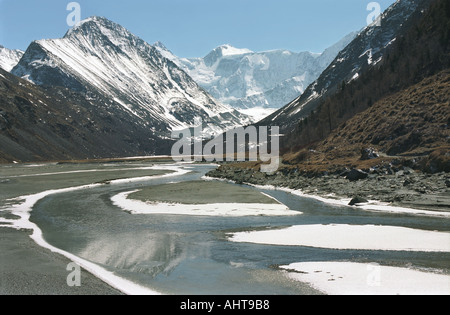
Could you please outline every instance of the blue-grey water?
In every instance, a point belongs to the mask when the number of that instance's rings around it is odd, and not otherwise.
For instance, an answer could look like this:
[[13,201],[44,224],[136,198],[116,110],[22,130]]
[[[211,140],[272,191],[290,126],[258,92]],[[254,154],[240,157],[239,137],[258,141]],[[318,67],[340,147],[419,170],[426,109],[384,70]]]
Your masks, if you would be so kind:
[[[153,185],[198,180],[214,167],[206,165],[187,165],[192,172],[185,175],[118,185],[104,185],[95,188],[51,195],[41,200],[34,206],[30,220],[40,227],[47,242],[56,247],[96,263],[117,274],[156,291],[166,294],[311,294],[318,293],[309,286],[289,279],[277,266],[296,262],[329,261],[368,262],[404,267],[435,268],[450,273],[450,253],[432,253],[322,249],[298,246],[272,246],[230,242],[225,235],[230,232],[308,224],[368,224],[398,226],[428,230],[449,231],[449,219],[397,214],[367,212],[349,207],[338,207],[325,204],[315,200],[292,195],[286,192],[251,188],[267,193],[294,210],[301,211],[303,215],[284,217],[210,217],[175,215],[139,215],[127,213],[111,203],[111,197],[119,193]],[[14,170],[1,168],[1,178],[11,180],[3,183],[6,196],[6,185],[21,184],[20,179],[8,177]],[[77,166],[58,166],[60,171],[77,169]],[[22,186],[28,191],[32,185],[32,177]],[[70,174],[63,177],[65,181],[79,174]],[[98,164],[82,168],[98,168]],[[115,168],[119,166],[104,166],[105,171],[108,167]],[[16,169],[23,174],[23,169]]]

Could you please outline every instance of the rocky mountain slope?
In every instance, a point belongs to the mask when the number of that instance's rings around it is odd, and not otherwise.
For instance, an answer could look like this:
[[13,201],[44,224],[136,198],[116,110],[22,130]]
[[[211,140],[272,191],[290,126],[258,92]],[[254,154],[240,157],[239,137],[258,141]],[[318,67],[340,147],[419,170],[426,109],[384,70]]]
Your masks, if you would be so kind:
[[113,101],[117,106],[110,106],[110,114],[115,115],[119,112],[127,112],[135,117],[134,125],[147,128],[154,131],[155,135],[168,136],[171,130],[184,128],[194,125],[194,118],[200,118],[213,130],[226,129],[249,122],[246,116],[214,100],[182,70],[171,61],[163,57],[156,49],[121,26],[104,18],[93,17],[83,21],[71,30],[61,39],[35,41],[28,48],[20,62],[14,68],[11,73],[41,86],[55,86],[64,87],[77,92],[93,92]]
[[[409,20],[401,24],[405,25],[403,31],[397,35],[397,39],[385,53],[384,60],[361,75],[358,79],[346,84],[342,84],[333,95],[326,99],[322,99],[315,111],[304,119],[298,122],[293,130],[284,139],[285,146],[297,151],[298,149],[323,140],[332,132],[357,114],[366,111],[379,101],[391,95],[399,93],[417,83],[446,69],[450,66],[448,22],[449,18],[447,10],[441,1],[427,2],[427,7],[423,8],[419,7]],[[406,152],[401,149],[396,150],[390,149],[390,153],[395,151],[399,153]],[[418,97],[419,104],[427,102]],[[405,121],[402,117],[398,117],[399,121]],[[396,118],[395,112],[389,111]],[[398,136],[396,132],[393,136]],[[374,134],[374,139],[378,136]]]
[[332,97],[343,84],[349,83],[355,80],[359,80],[362,75],[370,69],[377,66],[386,56],[386,53],[392,44],[396,42],[401,33],[410,27],[410,20],[413,16],[420,15],[422,10],[429,6],[429,0],[399,0],[384,12],[381,17],[381,27],[375,23],[363,29],[355,39],[344,49],[340,52],[336,58],[320,76],[320,77],[309,86],[302,95],[281,109],[265,119],[259,124],[264,125],[278,125],[283,126],[284,132],[289,131],[296,127],[299,122],[314,111],[328,98]]
[[0,68],[0,163],[24,162],[58,160],[84,159],[150,155],[159,154],[169,154],[171,145],[167,140],[163,140],[151,130],[140,124],[136,124],[134,114],[126,111],[117,111],[111,116],[111,108],[116,108],[119,104],[100,95],[89,92],[85,93],[75,92],[65,88],[44,88],[12,75]]
[[441,171],[450,172],[450,69],[446,69],[435,75],[426,78],[418,83],[382,99],[366,110],[356,115],[337,128],[325,139],[309,148],[286,154],[284,161],[287,165],[301,165],[305,170],[314,171],[319,173],[325,171],[338,172],[345,168],[360,168],[367,169],[379,165],[388,165],[392,162],[428,172],[433,173]]
[[[285,187],[327,199],[348,200],[350,205],[358,206],[374,200],[405,208],[432,210],[431,215],[441,215],[440,211],[447,211],[450,207],[450,34],[450,3],[445,0],[433,0],[413,18],[407,30],[399,35],[377,67],[372,68],[359,78],[342,87],[313,115],[308,116],[299,126],[295,132],[287,135],[283,164],[275,174],[264,174],[259,171],[259,162],[232,164],[224,165],[209,174],[209,176],[233,180],[239,183]],[[332,127],[340,118],[342,122],[330,131],[330,117]],[[306,145],[308,138],[317,140]]]

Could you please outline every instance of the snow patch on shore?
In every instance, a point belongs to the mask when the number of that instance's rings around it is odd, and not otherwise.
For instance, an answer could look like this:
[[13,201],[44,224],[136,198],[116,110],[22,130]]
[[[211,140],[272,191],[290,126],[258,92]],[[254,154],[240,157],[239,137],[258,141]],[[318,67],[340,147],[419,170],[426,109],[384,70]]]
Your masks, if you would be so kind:
[[138,200],[128,199],[129,195],[140,190],[133,190],[135,191],[124,192],[116,195],[111,198],[113,204],[126,211],[136,214],[161,214],[180,215],[203,216],[223,216],[230,217],[253,216],[289,216],[300,215],[303,213],[296,211],[292,211],[287,207],[281,203],[277,204],[229,203],[203,204],[186,204],[164,203],[151,203]]
[[229,240],[235,242],[287,246],[303,246],[321,248],[326,248],[344,250],[365,250],[398,251],[435,252],[450,252],[450,233],[444,232],[428,231],[401,227],[387,226],[363,225],[341,225],[333,224],[331,225],[305,225],[295,226],[283,229],[273,230],[242,232],[231,234]]
[[441,274],[420,271],[407,268],[392,267],[375,264],[354,263],[348,262],[308,262],[304,263],[295,263],[279,267],[287,272],[290,278],[298,281],[308,283],[317,290],[330,295],[450,295],[450,276]]

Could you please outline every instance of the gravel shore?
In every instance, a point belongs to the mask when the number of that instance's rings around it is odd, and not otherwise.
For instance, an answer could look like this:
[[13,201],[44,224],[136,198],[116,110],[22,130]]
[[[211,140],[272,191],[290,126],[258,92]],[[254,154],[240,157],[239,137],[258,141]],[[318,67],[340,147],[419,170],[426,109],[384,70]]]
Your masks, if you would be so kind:
[[239,184],[246,183],[256,185],[272,185],[276,187],[283,187],[302,191],[304,193],[328,198],[345,199],[353,199],[359,203],[369,200],[390,203],[391,205],[423,210],[444,211],[450,211],[450,173],[429,174],[418,172],[408,168],[403,168],[387,172],[366,172],[359,170],[349,170],[340,174],[323,174],[319,176],[307,176],[298,174],[294,171],[286,172],[281,171],[275,174],[270,175],[251,169],[239,169],[229,165],[224,165],[219,168],[210,172],[206,176],[217,178],[232,180]]

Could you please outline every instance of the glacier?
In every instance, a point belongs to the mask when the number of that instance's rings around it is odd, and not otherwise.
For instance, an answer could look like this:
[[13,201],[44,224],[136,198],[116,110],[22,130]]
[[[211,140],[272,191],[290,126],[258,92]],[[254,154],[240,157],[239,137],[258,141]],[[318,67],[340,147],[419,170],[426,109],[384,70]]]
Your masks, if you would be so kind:
[[206,56],[202,58],[181,58],[175,55],[159,41],[153,45],[161,54],[175,63],[190,75],[193,79],[216,99],[237,109],[250,111],[255,108],[261,113],[261,109],[266,109],[265,113],[268,114],[290,102],[304,91],[328,66],[342,49],[346,47],[356,36],[357,32],[348,35],[322,53],[302,52],[298,53],[286,50],[276,50],[260,52],[254,52],[248,49],[239,49],[228,44],[217,47]]

